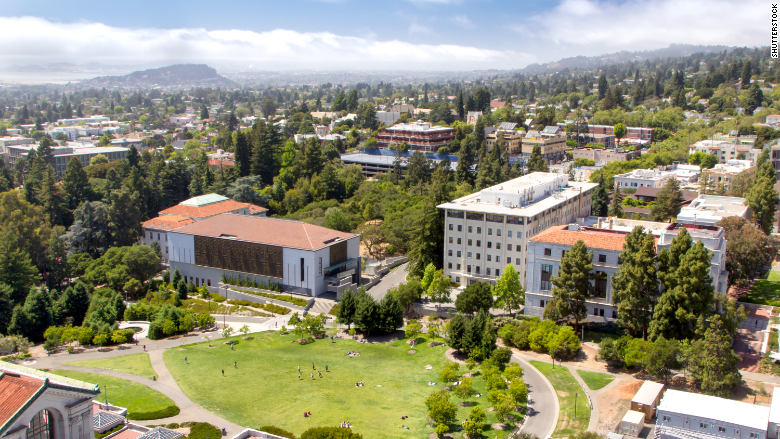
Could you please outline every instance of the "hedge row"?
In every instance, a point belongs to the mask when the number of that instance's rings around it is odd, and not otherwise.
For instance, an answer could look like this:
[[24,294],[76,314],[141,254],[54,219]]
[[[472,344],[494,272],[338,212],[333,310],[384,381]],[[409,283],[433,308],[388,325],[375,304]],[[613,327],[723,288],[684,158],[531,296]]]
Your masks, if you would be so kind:
[[258,303],[245,300],[228,300],[228,304],[232,305],[245,306],[250,306],[256,308],[262,309],[272,313],[281,314],[286,314],[290,312],[290,309],[284,307],[269,303],[265,304]]
[[170,417],[178,415],[180,412],[180,408],[176,405],[172,405],[163,409],[154,411],[144,412],[132,412],[127,414],[127,419],[132,420],[148,420],[161,419]]
[[97,439],[101,439],[120,430],[126,426],[122,423],[122,424],[118,425],[111,429],[103,433],[95,433],[94,438]]
[[257,292],[249,290],[245,290],[236,288],[231,288],[232,290],[244,293],[262,297],[270,298],[276,300],[290,303],[297,306],[305,307],[308,305],[308,301],[303,299],[287,296],[268,293]]

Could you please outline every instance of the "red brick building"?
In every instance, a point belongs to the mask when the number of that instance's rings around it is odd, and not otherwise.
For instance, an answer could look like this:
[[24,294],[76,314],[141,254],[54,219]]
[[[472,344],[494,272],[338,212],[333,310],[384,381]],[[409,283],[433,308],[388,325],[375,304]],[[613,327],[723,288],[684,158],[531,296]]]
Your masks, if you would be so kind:
[[401,144],[406,141],[409,150],[427,152],[437,152],[439,148],[446,146],[449,142],[455,138],[456,130],[453,128],[434,126],[428,122],[419,121],[411,123],[398,124],[391,127],[380,129],[377,135],[377,140],[379,148],[389,148],[391,144]]

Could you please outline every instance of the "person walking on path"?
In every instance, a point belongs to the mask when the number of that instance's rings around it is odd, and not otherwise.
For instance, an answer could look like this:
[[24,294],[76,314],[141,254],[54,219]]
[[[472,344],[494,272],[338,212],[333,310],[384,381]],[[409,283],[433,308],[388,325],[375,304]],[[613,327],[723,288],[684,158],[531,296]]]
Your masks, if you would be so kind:
[[143,347],[144,353],[146,351],[146,347],[144,344]]

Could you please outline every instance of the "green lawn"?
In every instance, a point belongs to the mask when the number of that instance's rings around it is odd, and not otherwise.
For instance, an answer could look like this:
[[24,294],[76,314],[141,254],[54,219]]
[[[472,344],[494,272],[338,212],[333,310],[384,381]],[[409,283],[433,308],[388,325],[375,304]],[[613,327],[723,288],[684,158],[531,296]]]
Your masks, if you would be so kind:
[[52,373],[91,383],[100,385],[101,394],[94,399],[105,402],[104,392],[107,385],[108,403],[128,409],[128,418],[133,419],[158,419],[173,416],[179,413],[179,409],[170,398],[159,392],[141,384],[127,380],[103,375],[67,370],[53,370]]
[[[214,342],[212,349],[205,343],[187,345],[181,350],[169,350],[164,353],[165,364],[183,391],[196,403],[226,419],[248,428],[258,428],[265,425],[273,425],[298,434],[313,426],[337,426],[343,421],[351,422],[355,431],[368,438],[417,438],[426,436],[434,430],[427,427],[425,399],[441,386],[439,375],[446,361],[444,346],[430,347],[425,343],[417,344],[417,354],[407,354],[408,345],[400,340],[393,349],[390,343],[361,344],[351,340],[336,340],[335,344],[325,338],[306,345],[293,344],[294,335],[281,336],[277,333],[262,333],[247,341],[240,339],[234,350],[220,342]],[[469,399],[486,409],[489,405],[483,379],[476,377],[473,388],[483,396]],[[457,425],[463,421],[471,408],[458,406]],[[323,378],[311,379],[312,363],[322,372]],[[506,437],[510,432],[486,431],[489,437]],[[360,357],[347,357],[347,351],[360,351]],[[496,422],[493,412],[488,412],[488,424]],[[313,417],[303,418],[304,411],[310,411]],[[302,379],[298,379],[298,365],[301,365]],[[363,380],[364,387],[355,387],[355,383]],[[452,402],[459,403],[459,399],[452,395]],[[428,386],[429,381],[436,382],[437,386]],[[430,363],[432,370],[424,369]],[[462,366],[460,373],[468,371]],[[400,429],[403,424],[410,429]],[[400,420],[406,414],[408,419]]]
[[602,373],[580,370],[576,370],[576,371],[586,384],[590,390],[598,390],[606,386],[612,382],[615,378],[612,374]]
[[607,338],[610,338],[616,341],[620,336],[615,334],[599,332],[589,331],[585,330],[585,341],[588,342],[600,343],[601,341]]
[[156,374],[152,367],[148,353],[139,353],[130,355],[96,360],[69,362],[64,364],[69,365],[89,367],[105,369],[128,373],[151,379]]
[[774,270],[770,270],[766,278],[758,280],[751,288],[744,300],[748,302],[763,304],[770,304],[776,306],[780,305],[780,272]]
[[[559,366],[553,369],[551,364],[537,361],[530,361],[530,363],[546,376],[556,391],[560,407],[559,418],[553,436],[557,438],[563,437],[567,437],[586,430],[588,426],[590,417],[590,408],[588,404],[587,399],[581,387],[567,368]],[[576,400],[577,414],[577,418],[574,418],[575,396],[575,392],[578,396]]]

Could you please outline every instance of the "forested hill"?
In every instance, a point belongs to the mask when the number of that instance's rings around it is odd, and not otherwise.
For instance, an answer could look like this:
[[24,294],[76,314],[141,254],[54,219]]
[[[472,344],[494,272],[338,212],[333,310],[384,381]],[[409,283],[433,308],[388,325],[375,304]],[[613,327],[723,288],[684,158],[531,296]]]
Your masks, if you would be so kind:
[[96,78],[92,81],[105,82],[115,82],[128,83],[140,85],[153,84],[179,84],[188,83],[193,84],[208,83],[216,85],[230,85],[234,84],[232,81],[218,74],[215,69],[205,64],[178,64],[164,67],[134,72],[123,76],[108,76]]
[[630,52],[626,51],[589,57],[581,56],[567,58],[544,64],[532,64],[518,71],[519,73],[532,74],[554,72],[567,68],[571,70],[578,69],[596,69],[603,66],[632,61],[631,62],[687,56],[697,53],[709,53],[727,51],[732,51],[734,47],[721,46],[673,44],[668,47],[655,50]]

